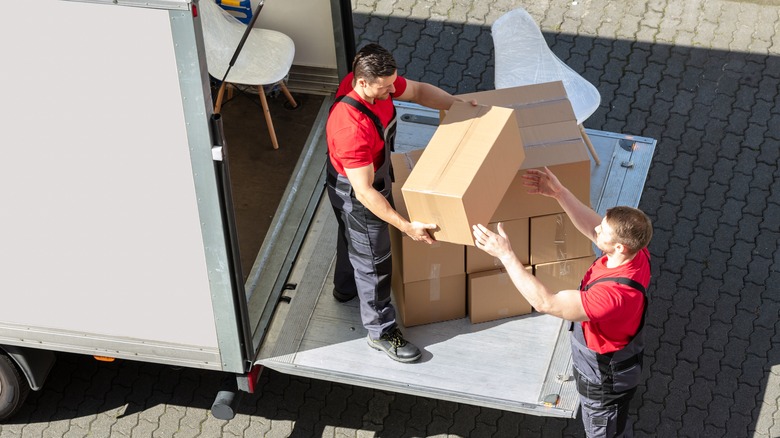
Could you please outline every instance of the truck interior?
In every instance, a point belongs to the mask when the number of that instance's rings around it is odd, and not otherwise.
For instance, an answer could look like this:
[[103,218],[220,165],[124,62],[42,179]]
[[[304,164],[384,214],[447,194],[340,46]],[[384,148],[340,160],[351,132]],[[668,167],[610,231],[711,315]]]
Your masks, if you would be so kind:
[[[221,112],[229,163],[234,208],[243,277],[246,281],[284,194],[321,106],[325,96],[292,92],[299,106],[292,108],[280,92],[271,92],[267,97],[270,110],[273,116],[280,148],[273,149],[257,92],[253,89],[237,89],[223,104]],[[218,83],[214,79],[211,96],[216,96]]]

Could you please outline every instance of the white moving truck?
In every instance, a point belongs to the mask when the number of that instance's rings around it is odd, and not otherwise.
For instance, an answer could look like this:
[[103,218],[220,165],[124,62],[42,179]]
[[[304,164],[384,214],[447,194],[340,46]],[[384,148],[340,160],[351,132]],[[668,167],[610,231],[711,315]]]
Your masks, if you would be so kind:
[[[17,412],[28,392],[42,388],[58,351],[211,370],[234,374],[236,386],[218,394],[212,412],[219,418],[231,418],[241,390],[251,392],[262,366],[286,373],[538,415],[576,416],[577,400],[570,374],[568,338],[562,321],[539,314],[477,325],[460,320],[408,328],[405,334],[425,351],[422,363],[401,365],[367,349],[355,304],[338,306],[330,296],[336,225],[328,202],[322,200],[325,156],[324,123],[332,97],[326,96],[270,228],[245,282],[238,262],[234,216],[219,121],[215,119],[196,0],[41,0],[31,12],[28,2],[4,2],[0,16],[0,82],[5,83],[3,127],[3,170],[0,174],[0,421]],[[266,5],[264,26],[283,31],[295,39],[298,54],[288,86],[296,92],[332,93],[354,52],[349,0],[309,0]],[[592,204],[601,212],[613,205],[637,205],[655,145],[652,139],[628,136],[588,131],[602,161],[592,167]],[[415,105],[399,105],[398,150],[424,147],[433,132],[438,114]],[[316,8],[333,19],[318,27],[288,18]]]

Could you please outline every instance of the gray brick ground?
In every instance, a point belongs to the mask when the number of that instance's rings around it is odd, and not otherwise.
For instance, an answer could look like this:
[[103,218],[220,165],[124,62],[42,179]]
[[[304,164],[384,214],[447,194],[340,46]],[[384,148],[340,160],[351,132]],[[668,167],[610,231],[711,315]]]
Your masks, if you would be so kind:
[[[632,406],[637,436],[780,437],[780,300],[776,291],[780,276],[780,146],[780,112],[776,105],[780,87],[780,8],[771,1],[650,0],[631,2],[600,0],[492,1],[362,0],[352,2],[357,45],[378,40],[395,52],[401,72],[410,78],[434,83],[453,93],[493,89],[492,42],[488,26],[503,13],[523,3],[540,24],[554,53],[598,87],[603,98],[600,107],[585,123],[586,127],[654,137],[658,145],[641,204],[655,222],[653,285],[648,326],[646,379]],[[434,437],[583,436],[579,421],[543,418],[287,376],[268,370],[261,379],[262,394],[246,397],[235,420],[219,421],[207,413],[222,375],[126,361],[99,368],[91,359],[64,354],[43,392],[33,394],[15,422],[0,426],[0,437],[120,436],[125,437],[430,436]]]

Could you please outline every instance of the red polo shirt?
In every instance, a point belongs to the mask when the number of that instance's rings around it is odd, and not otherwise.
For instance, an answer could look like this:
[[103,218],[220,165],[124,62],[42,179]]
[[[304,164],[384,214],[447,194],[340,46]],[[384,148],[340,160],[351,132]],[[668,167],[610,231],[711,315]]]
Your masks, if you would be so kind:
[[[636,333],[642,318],[644,298],[641,292],[628,285],[607,281],[595,284],[587,291],[581,292],[582,303],[589,320],[582,322],[583,333],[587,346],[598,353],[605,354],[616,351],[624,347]],[[602,256],[585,274],[583,284],[588,284],[600,278],[609,277],[625,277],[635,280],[647,288],[650,281],[649,251],[645,247],[629,262],[616,268],[606,268],[607,256]]]
[[[385,141],[380,137],[372,120],[351,105],[340,103],[335,105],[329,116],[326,126],[327,143],[331,162],[338,173],[346,176],[344,168],[360,168],[373,163],[375,171],[384,163],[383,147]],[[362,99],[352,86],[353,74],[349,73],[342,81],[335,96],[347,95],[359,101],[377,115],[384,126],[388,125],[392,118],[394,109],[392,98],[403,94],[407,86],[406,80],[399,75],[394,83],[396,91],[390,99],[382,100],[375,99],[373,104]]]

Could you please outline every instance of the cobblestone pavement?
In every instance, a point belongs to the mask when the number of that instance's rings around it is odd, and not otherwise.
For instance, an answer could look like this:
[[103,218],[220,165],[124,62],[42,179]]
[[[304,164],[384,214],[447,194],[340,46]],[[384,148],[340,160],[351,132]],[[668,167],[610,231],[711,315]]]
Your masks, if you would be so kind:
[[[414,79],[435,83],[454,93],[493,88],[492,39],[488,28],[497,17],[521,4],[537,19],[555,53],[599,88],[603,104],[584,124],[589,128],[641,135],[659,140],[640,207],[654,219],[656,233],[652,244],[654,281],[648,320],[645,379],[632,406],[637,436],[688,437],[780,437],[780,322],[780,264],[778,248],[780,233],[780,111],[776,105],[780,83],[780,1],[744,2],[712,0],[578,1],[352,0],[357,43],[378,41],[395,52],[401,72]],[[234,421],[215,420],[208,411],[222,376],[213,373],[128,362],[99,366],[89,359],[65,355],[41,394],[33,394],[16,422],[0,427],[0,436],[58,437],[95,436],[215,437],[219,436],[438,437],[583,436],[579,420],[548,419],[283,375],[267,370],[262,378],[263,396],[246,396]]]

